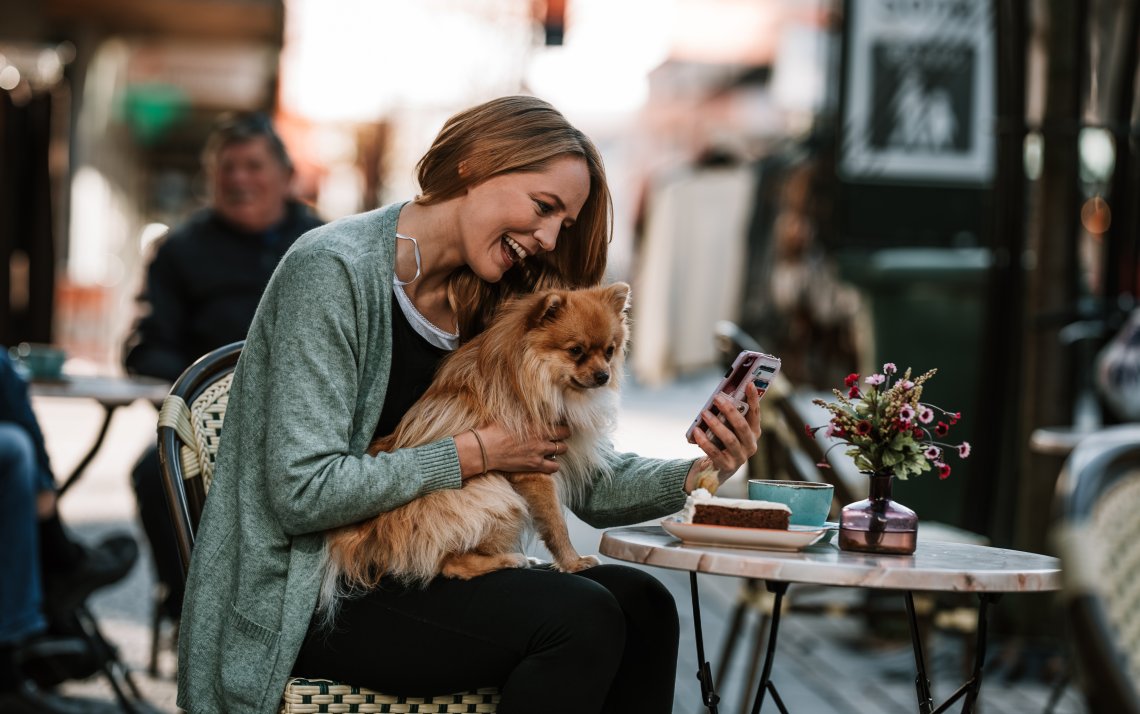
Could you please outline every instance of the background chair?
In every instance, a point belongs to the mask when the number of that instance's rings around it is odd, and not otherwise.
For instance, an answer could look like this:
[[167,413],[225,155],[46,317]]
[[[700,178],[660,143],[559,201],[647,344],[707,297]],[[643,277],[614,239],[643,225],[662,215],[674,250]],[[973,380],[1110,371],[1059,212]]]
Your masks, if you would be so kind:
[[1062,561],[1063,599],[1078,684],[1092,712],[1140,713],[1140,527],[1140,425],[1130,424],[1107,428],[1083,439],[1069,456],[1058,481],[1053,536]]
[[[174,384],[160,411],[158,431],[160,465],[184,574],[188,571],[197,528],[214,472],[215,460],[224,422],[232,378],[244,343],[238,342],[213,350],[193,363]],[[325,711],[386,712],[472,712],[493,713],[497,710],[498,690],[493,688],[426,698],[397,696],[318,678],[291,678],[287,683],[279,713],[284,714]]]

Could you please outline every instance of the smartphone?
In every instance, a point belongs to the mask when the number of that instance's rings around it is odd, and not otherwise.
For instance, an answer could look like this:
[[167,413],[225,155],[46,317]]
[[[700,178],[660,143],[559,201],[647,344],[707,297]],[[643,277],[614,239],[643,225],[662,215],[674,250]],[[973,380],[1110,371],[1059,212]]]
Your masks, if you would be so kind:
[[712,393],[686,432],[686,438],[690,443],[694,443],[693,433],[698,429],[703,429],[705,435],[719,448],[724,445],[714,436],[708,426],[703,424],[703,412],[707,409],[724,423],[726,418],[714,400],[718,394],[726,394],[741,414],[746,414],[749,407],[744,397],[746,386],[750,381],[756,386],[759,396],[763,397],[769,386],[780,370],[781,360],[775,356],[754,351],[746,350],[740,352],[717,387]]

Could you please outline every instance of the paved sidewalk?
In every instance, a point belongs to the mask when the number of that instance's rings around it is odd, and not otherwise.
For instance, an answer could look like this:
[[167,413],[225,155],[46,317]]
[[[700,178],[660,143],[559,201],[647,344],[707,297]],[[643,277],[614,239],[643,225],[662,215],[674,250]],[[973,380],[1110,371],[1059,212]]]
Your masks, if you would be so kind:
[[[148,701],[161,712],[175,712],[174,657],[168,646],[161,649],[158,678],[145,675],[150,649],[153,573],[137,521],[128,473],[134,461],[153,437],[157,412],[150,406],[140,403],[117,411],[103,448],[82,479],[60,502],[65,519],[84,539],[93,540],[112,528],[136,531],[144,549],[139,565],[126,580],[97,594],[91,604],[105,635],[116,644]],[[914,712],[913,661],[907,641],[869,643],[861,619],[792,615],[784,618],[774,676],[784,702],[792,712]],[[684,441],[683,432],[720,374],[709,372],[654,390],[627,385],[616,443],[619,449],[663,457],[696,457],[700,450]],[[35,401],[57,474],[67,474],[93,441],[102,411],[94,404],[46,398]],[[1050,690],[1043,680],[1003,667],[1003,642],[995,641],[988,652],[994,664],[983,689],[984,714],[1042,712]],[[687,573],[653,569],[675,596],[683,621],[675,714],[701,713]],[[700,583],[706,654],[716,670],[721,658],[721,644],[742,583],[736,578],[702,576]],[[928,656],[937,699],[947,696],[960,680],[963,642],[957,637],[935,635]],[[721,713],[744,711],[746,670],[753,639],[749,633],[733,658],[732,666],[720,684]],[[88,698],[90,712],[115,711],[111,689],[100,679],[64,685],[65,694]],[[574,519],[571,533],[581,553],[596,552],[600,532]],[[1060,714],[1085,711],[1075,693],[1068,689],[1054,711]],[[743,496],[747,476],[743,471],[725,486],[726,495]],[[830,590],[821,595],[830,603],[859,597],[856,590]],[[776,711],[769,697],[764,711]]]

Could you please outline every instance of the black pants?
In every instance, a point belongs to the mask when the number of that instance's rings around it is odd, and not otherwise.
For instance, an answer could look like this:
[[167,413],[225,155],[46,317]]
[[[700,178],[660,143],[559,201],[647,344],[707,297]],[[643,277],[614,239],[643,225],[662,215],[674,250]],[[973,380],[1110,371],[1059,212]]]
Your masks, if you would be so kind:
[[152,444],[140,457],[131,474],[139,515],[150,547],[158,581],[166,586],[167,594],[163,606],[168,617],[176,620],[180,617],[184,591],[184,579],[173,526],[162,482],[157,446]]
[[572,575],[539,568],[503,570],[469,580],[438,578],[421,591],[387,583],[367,594],[343,601],[334,628],[320,628],[314,620],[294,667],[296,676],[323,677],[386,692],[411,696],[437,695],[490,686],[501,687],[500,714],[635,712],[642,714],[668,714],[672,709],[679,629],[677,610],[671,595],[660,582],[641,570],[619,565],[601,565]]

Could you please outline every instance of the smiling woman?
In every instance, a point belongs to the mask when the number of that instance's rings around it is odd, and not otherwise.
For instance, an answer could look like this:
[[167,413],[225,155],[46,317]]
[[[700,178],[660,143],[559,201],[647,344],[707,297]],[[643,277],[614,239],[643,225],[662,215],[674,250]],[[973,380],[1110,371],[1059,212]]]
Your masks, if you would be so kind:
[[[504,296],[546,286],[583,287],[597,283],[603,275],[612,219],[612,203],[601,156],[587,136],[572,126],[550,104],[532,97],[515,96],[497,99],[455,115],[444,125],[432,146],[416,167],[421,193],[401,215],[401,233],[406,222],[418,223],[426,214],[431,222],[448,222],[446,230],[468,236],[469,220],[489,232],[492,242],[518,255],[521,270],[499,270],[501,277],[477,273],[475,265],[444,264],[439,271],[448,283],[450,309],[459,312],[460,333],[479,333],[494,307]],[[462,215],[464,226],[455,225],[458,217]],[[508,200],[502,209],[494,202]],[[561,250],[552,249],[561,238]]]
[[[473,344],[506,301],[550,287],[595,287],[603,277],[611,225],[610,193],[595,145],[549,104],[535,97],[510,96],[488,102],[450,117],[418,165],[419,195],[412,200],[336,221],[303,236],[278,266],[258,310],[234,377],[214,481],[194,550],[180,635],[180,706],[187,710],[273,712],[288,675],[318,675],[381,691],[414,696],[497,686],[501,691],[500,711],[588,712],[633,711],[661,714],[671,711],[679,625],[675,606],[666,588],[641,570],[605,564],[572,573],[523,566],[477,575],[438,576],[418,588],[379,572],[379,585],[342,600],[330,624],[312,619],[322,576],[339,583],[328,563],[327,533],[482,478],[526,477],[540,483],[572,462],[565,448],[575,422],[556,408],[539,410],[524,434],[510,427],[507,408],[486,403],[488,423],[456,423],[431,411],[427,418],[444,437],[370,454],[369,444],[392,434],[426,408],[420,398],[436,379],[437,366],[461,343]],[[584,499],[573,512],[597,527],[657,519],[680,508],[699,471],[726,481],[755,451],[759,428],[756,390],[751,387],[747,417],[735,411],[710,426],[724,448],[701,436],[702,459],[662,460],[615,452],[608,440],[599,440],[597,460],[583,473]],[[581,342],[599,323],[594,319],[575,323],[574,338],[554,350],[586,365]],[[529,336],[551,314],[553,303],[520,318],[520,334]],[[462,379],[486,381],[494,370],[479,362]],[[421,518],[411,530],[430,537],[444,530]],[[474,544],[448,545],[459,555],[482,556]],[[575,697],[550,698],[569,681],[575,682]],[[518,399],[549,387],[538,379]],[[376,648],[379,638],[402,643],[400,647]],[[594,368],[590,377],[600,384],[610,378]],[[372,537],[391,538],[391,529],[379,528]],[[617,342],[603,352],[612,359]]]

